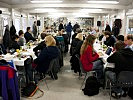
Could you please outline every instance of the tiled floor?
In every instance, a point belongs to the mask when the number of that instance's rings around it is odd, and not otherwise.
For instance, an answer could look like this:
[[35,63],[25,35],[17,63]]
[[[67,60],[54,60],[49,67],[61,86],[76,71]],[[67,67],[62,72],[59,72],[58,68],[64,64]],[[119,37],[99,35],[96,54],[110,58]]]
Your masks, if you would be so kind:
[[[109,100],[109,96],[108,91],[106,91],[102,89],[101,89],[99,94],[95,96],[89,97],[90,96],[85,96],[80,88],[82,80],[83,79],[79,80],[78,77],[78,75],[74,74],[70,69],[70,62],[69,64],[70,57],[68,53],[64,59],[64,64],[65,64],[63,68],[62,68],[60,73],[58,74],[59,78],[58,80],[52,80],[51,78],[47,78],[47,82],[49,87],[49,91],[46,87],[45,82],[40,82],[39,86],[41,90],[45,91],[44,92],[44,95],[40,98],[37,100]],[[121,100],[132,100],[128,97],[124,98],[121,98]],[[40,92],[38,91],[33,98],[39,95],[40,95]],[[22,100],[26,100],[24,97]],[[112,100],[115,100],[113,97]],[[33,100],[35,99],[31,99]]]

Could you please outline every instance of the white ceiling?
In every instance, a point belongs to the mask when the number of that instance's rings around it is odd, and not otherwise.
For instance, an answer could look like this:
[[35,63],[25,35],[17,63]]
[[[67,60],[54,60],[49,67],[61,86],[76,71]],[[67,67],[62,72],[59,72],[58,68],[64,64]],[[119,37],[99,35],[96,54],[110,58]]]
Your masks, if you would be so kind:
[[[0,0],[0,2],[4,2],[5,3],[14,5],[19,4],[25,4],[29,3],[30,5],[30,0]],[[63,2],[63,3],[67,4],[65,3],[70,4],[82,4],[80,3],[86,4],[87,2],[87,0],[62,0]],[[126,6],[132,3],[133,1],[133,0],[119,0],[120,4],[119,2],[120,5],[125,5]],[[106,0],[101,0],[104,1]],[[110,1],[111,1],[112,0],[110,0]]]
[[98,13],[102,14],[113,13],[113,12],[118,10],[119,9],[126,9],[128,5],[132,4],[133,2],[133,0],[119,0],[119,4],[115,5],[99,4],[90,4],[86,2],[89,0],[61,0],[63,1],[62,3],[44,4],[33,4],[29,1],[31,0],[0,0],[1,4],[0,2],[1,5],[0,6],[4,4],[7,5],[7,4],[12,8],[16,8],[14,9],[20,10],[25,12],[34,13],[41,13],[34,10],[36,8],[54,8],[60,11],[61,12],[70,13],[74,12],[78,12],[79,9],[84,8],[99,8],[104,9],[100,12],[92,12],[98,14]]

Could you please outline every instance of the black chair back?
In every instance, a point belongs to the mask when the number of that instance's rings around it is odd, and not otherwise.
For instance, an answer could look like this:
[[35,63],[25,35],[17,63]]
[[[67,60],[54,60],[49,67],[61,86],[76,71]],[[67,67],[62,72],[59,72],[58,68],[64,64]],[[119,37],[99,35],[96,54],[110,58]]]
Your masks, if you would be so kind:
[[118,76],[117,79],[117,85],[123,87],[132,87],[133,85],[133,71],[121,71]]

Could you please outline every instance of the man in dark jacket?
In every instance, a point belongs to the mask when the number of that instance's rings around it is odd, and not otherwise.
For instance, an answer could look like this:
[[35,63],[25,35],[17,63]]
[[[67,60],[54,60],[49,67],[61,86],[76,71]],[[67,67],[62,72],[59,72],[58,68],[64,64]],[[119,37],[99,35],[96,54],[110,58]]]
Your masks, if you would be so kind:
[[70,42],[71,34],[72,30],[72,26],[70,21],[66,27],[66,31],[68,35],[69,39],[69,44]]
[[27,44],[30,40],[35,41],[37,40],[32,36],[30,32],[31,32],[30,27],[27,27],[27,31],[24,35],[25,40],[26,38],[26,42]]
[[[46,46],[45,41],[42,41],[42,42],[37,45],[33,50],[34,51],[36,56],[39,56],[39,54]],[[41,33],[41,39],[44,40],[44,39],[46,36],[46,34],[45,33]]]
[[115,83],[116,81],[116,76],[122,71],[133,71],[133,51],[129,48],[125,48],[124,49],[125,45],[122,41],[117,41],[119,42],[116,42],[115,46],[116,52],[111,55],[111,56],[107,58],[107,62],[112,63],[116,64],[115,65],[115,69],[114,67],[113,72],[111,71],[107,71],[106,73],[106,77],[110,79],[111,81]]
[[76,23],[73,27],[73,32],[75,33],[77,28],[80,28],[80,26],[76,21]]
[[62,21],[59,25],[59,30],[60,32],[63,28],[64,30],[64,28]]
[[37,38],[37,28],[36,21],[34,21],[33,28],[33,32],[34,38]]

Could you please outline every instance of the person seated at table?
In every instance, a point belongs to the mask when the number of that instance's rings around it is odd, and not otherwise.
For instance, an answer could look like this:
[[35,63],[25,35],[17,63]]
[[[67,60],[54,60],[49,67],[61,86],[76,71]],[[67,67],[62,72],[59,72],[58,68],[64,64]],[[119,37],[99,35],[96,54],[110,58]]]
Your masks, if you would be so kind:
[[[129,48],[125,48],[125,45],[123,41],[117,41],[115,44],[114,49],[115,47],[115,51],[112,55],[107,58],[107,62],[112,63],[116,64],[115,65],[115,69],[114,67],[111,71],[106,71],[105,77],[111,81],[111,82],[115,84],[117,75],[122,71],[133,71],[133,51]],[[115,88],[114,92],[116,90]]]
[[[39,71],[39,72],[44,74],[45,76],[45,74],[49,68],[49,65],[52,59],[59,57],[59,51],[57,47],[56,46],[56,42],[54,38],[50,35],[45,37],[46,48],[43,49],[40,54],[34,61],[35,64],[37,64],[37,66],[36,70]],[[53,76],[56,78],[54,79],[58,79],[57,75]],[[41,76],[40,78],[42,78]]]
[[24,34],[22,30],[20,30],[18,34],[19,34],[19,39],[18,43],[20,46],[24,46],[25,41],[24,36]]
[[34,51],[36,56],[39,56],[39,54],[46,46],[44,38],[46,37],[46,33],[41,33],[41,38],[43,41],[36,46],[33,50]]
[[12,38],[13,42],[12,40],[12,44],[10,48],[11,49],[15,49],[16,52],[16,49],[20,49],[20,45],[18,44],[19,36],[18,35],[14,35]]
[[124,36],[122,35],[118,35],[116,38],[117,41],[122,40],[120,41],[124,41]]
[[108,46],[114,47],[114,43],[116,42],[115,38],[113,37],[109,31],[105,31],[104,34],[105,38],[106,36],[106,41],[104,41],[104,44]]
[[125,48],[130,48],[133,52],[133,35],[132,34],[128,34],[124,39],[124,44],[125,42],[126,46]]
[[74,37],[76,37],[78,33],[82,33],[81,29],[79,28],[77,28],[75,32],[72,36],[72,40],[76,38]]
[[27,44],[30,40],[35,41],[37,40],[31,35],[31,28],[29,27],[27,27],[27,31],[24,35],[25,40],[26,38],[26,42]]
[[98,79],[100,79],[102,77],[103,73],[103,64],[101,60],[97,58],[99,58],[99,57],[98,53],[95,51],[93,45],[95,41],[96,37],[93,35],[89,34],[83,43],[81,47],[80,54],[81,55],[80,58],[81,61],[83,66],[83,69],[88,72],[94,70],[98,70],[96,71],[97,73]]
[[83,41],[83,34],[82,33],[78,33],[76,37],[74,37],[76,38],[72,40],[70,51],[70,55],[73,55],[74,51],[75,51],[76,47],[78,44],[78,42]]

